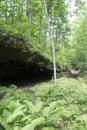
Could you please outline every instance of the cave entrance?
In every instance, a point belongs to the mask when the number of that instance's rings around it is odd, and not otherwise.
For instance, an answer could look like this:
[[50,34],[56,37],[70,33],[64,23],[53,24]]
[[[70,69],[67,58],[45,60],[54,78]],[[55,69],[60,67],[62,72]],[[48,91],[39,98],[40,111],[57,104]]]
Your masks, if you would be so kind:
[[27,63],[15,61],[4,61],[0,62],[0,84],[3,85],[10,86],[8,85],[14,84],[18,86],[19,87],[33,86],[34,85],[38,83],[50,80],[53,74],[53,71],[49,70],[44,67],[39,66],[41,65],[31,63]]

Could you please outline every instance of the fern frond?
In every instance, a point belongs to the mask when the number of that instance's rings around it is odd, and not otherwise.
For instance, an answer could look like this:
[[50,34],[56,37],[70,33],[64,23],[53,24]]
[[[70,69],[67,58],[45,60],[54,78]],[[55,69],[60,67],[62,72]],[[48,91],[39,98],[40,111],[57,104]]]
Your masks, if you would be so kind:
[[21,129],[20,126],[16,126],[12,129],[15,130],[20,130]]
[[3,99],[0,103],[0,111],[1,111],[6,108],[8,108],[6,107],[10,105],[9,104],[12,100],[11,96],[10,98],[5,99],[7,98]]
[[7,121],[2,120],[0,116],[0,122],[1,126],[5,128],[5,130],[13,130],[13,128],[9,125],[5,122]]
[[27,125],[20,130],[34,130],[34,126],[31,125],[33,124],[28,124],[30,125]]
[[12,100],[7,107],[8,110],[9,108],[9,111],[13,111],[18,107],[21,105],[19,100],[13,101],[15,100]]
[[44,127],[40,130],[55,130],[54,127],[50,126],[46,127]]
[[42,117],[34,119],[31,123],[23,127],[21,130],[34,130],[36,126],[38,126],[45,123],[45,118]]
[[12,121],[16,119],[15,118],[21,115],[23,116],[24,114],[22,109],[24,108],[24,105],[21,105],[15,109],[12,114],[8,117],[6,121],[7,123],[12,122],[14,122]]
[[10,115],[12,113],[8,111],[9,110],[4,109],[2,114],[2,118],[6,120]]
[[52,115],[53,111],[55,110],[57,105],[57,101],[53,102],[51,102],[49,106],[44,108],[43,112],[42,113],[43,116],[48,117],[48,116]]
[[25,100],[24,102],[27,107],[28,108],[30,113],[36,112],[35,111],[36,109],[33,103],[29,101]]
[[43,101],[42,103],[41,99],[37,98],[36,102],[35,103],[35,107],[37,112],[38,112],[42,111],[43,105]]
[[29,116],[25,116],[21,119],[21,123],[22,122],[26,124],[29,124],[32,120],[32,119],[31,115],[27,115]]
[[32,102],[26,100],[25,103],[26,103],[25,106],[26,104],[28,111],[29,109],[29,114],[31,114],[34,119],[40,116],[42,112],[43,106],[43,102],[42,102],[37,99],[34,105]]

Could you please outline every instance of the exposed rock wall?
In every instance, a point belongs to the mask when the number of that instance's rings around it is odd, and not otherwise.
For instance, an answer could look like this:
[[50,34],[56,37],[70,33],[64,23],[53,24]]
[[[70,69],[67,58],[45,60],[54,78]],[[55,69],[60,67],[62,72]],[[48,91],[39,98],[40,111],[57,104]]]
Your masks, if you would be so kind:
[[36,52],[31,52],[30,48],[27,45],[23,38],[19,36],[4,34],[3,34],[1,35],[0,36],[0,75],[5,75],[3,76],[9,77],[10,74],[10,78],[13,73],[13,76],[20,72],[21,71],[25,71],[25,69],[28,73],[29,70],[32,70],[33,74],[35,72],[36,74],[38,70],[38,72],[47,74],[48,71],[48,75],[51,75],[53,72],[52,68],[52,63],[48,60],[46,59],[41,55]]

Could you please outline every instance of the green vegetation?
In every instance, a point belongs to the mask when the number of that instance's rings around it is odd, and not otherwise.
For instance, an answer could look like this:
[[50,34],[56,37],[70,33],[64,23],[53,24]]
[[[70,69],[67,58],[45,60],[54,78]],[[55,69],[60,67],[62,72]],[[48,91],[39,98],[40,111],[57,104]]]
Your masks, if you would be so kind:
[[[0,19],[0,29],[1,27],[3,31],[4,29],[7,35],[8,33],[8,32],[13,35],[20,36],[22,36],[24,39],[27,45],[32,52],[36,52],[44,56],[45,58],[50,60],[51,62],[52,60],[52,48],[50,44],[49,29],[47,23],[46,25],[46,20],[44,4],[45,3],[40,0],[35,1],[37,2],[30,0],[24,0],[26,1],[20,0],[20,3],[19,0],[11,0],[7,1],[0,1],[1,10],[0,11],[1,16]],[[67,36],[68,36],[69,29],[67,17],[68,12],[67,9],[67,5],[66,5],[64,0],[60,1],[54,1],[48,0],[50,1],[45,1],[47,2],[47,6],[49,18],[51,20],[50,23],[52,28],[53,38],[56,48],[56,61],[61,67],[65,68],[69,68],[71,64],[70,63],[70,58],[68,58],[67,50],[68,42]],[[65,48],[64,50],[62,49]]]
[[[87,22],[87,9],[84,13],[84,14],[81,18],[83,19],[80,19],[79,23],[76,28],[76,31],[75,29],[73,36],[74,34],[73,41],[76,43],[74,43],[76,47],[75,49],[76,49],[75,59],[74,59],[76,63],[77,61],[79,68],[81,68],[83,70],[87,68],[87,52],[86,54],[87,50],[87,37],[86,39],[87,33],[87,28],[86,30]],[[84,69],[83,67],[84,65]]]
[[[32,74],[38,69],[40,74],[41,71],[46,72],[48,68],[48,70],[53,72],[52,62],[57,64],[54,67],[54,72],[59,72],[61,72],[57,74],[59,79],[58,78],[55,87],[53,81],[48,82],[40,84],[32,88],[28,88],[28,86],[25,88],[18,88],[14,85],[6,86],[0,86],[0,130],[87,130],[87,84],[84,83],[84,79],[87,83],[86,75],[87,77],[87,7],[87,3],[82,0],[76,0],[72,1],[66,0],[8,0],[0,0],[0,47],[3,47],[2,53],[0,52],[1,59],[0,60],[0,76],[2,75],[3,80],[5,73],[8,79],[9,78],[8,73],[14,72],[14,74],[18,74],[16,72],[19,68],[19,71],[25,71],[29,74],[28,70],[31,69]],[[22,44],[26,45],[25,50],[21,51],[16,45],[20,44],[19,48]],[[75,79],[69,77],[71,76],[76,77],[80,71],[81,78]],[[10,50],[13,54],[13,50],[15,50],[14,53],[17,52],[18,54],[14,54],[9,58],[11,55]],[[69,16],[71,19],[76,18],[71,23],[69,20]],[[2,46],[8,42],[8,48]],[[69,78],[61,78],[62,74]],[[53,47],[55,52],[54,59],[53,56]],[[71,74],[70,70],[74,70],[74,74]],[[56,73],[54,75],[54,79],[56,79]],[[12,50],[11,46],[16,48]],[[51,77],[49,72],[47,76]],[[12,69],[14,71],[7,71]],[[5,53],[3,50],[7,50]],[[22,59],[24,55],[24,61]],[[22,63],[20,63],[20,58],[21,60]],[[28,67],[30,63],[30,68]],[[7,53],[9,54],[7,57]],[[32,71],[33,67],[33,72]]]
[[[55,44],[56,60],[57,65],[64,69],[69,69],[74,67],[73,64],[76,63],[78,68],[84,70],[86,69],[87,61],[87,57],[86,53],[87,47],[86,40],[87,42],[86,34],[86,30],[84,30],[86,25],[86,3],[81,0],[80,1],[76,0],[75,0],[75,4],[76,8],[75,10],[70,12],[68,9],[69,7],[73,2],[68,2],[64,0],[58,1],[60,0],[56,0],[50,1],[52,0],[46,0],[45,3],[47,4],[47,8],[49,17],[50,25],[52,31],[54,44]],[[23,38],[25,42],[29,48],[32,52],[36,52],[43,56],[51,61],[53,60],[52,57],[52,48],[49,33],[49,28],[47,24],[44,3],[43,1],[39,0],[33,2],[32,0],[20,0],[20,3],[19,0],[7,0],[5,1],[0,1],[0,30],[2,30],[4,35],[9,35],[9,34],[18,36]],[[68,17],[69,15],[73,15],[76,16],[77,20],[73,22],[73,24],[74,25],[69,24]],[[2,33],[0,33],[0,40],[2,37]],[[73,37],[72,33],[74,33]],[[84,51],[84,47],[85,45],[85,49]],[[85,15],[84,16],[84,17],[81,16]],[[72,37],[71,39],[69,38]],[[73,25],[73,29],[72,28]]]
[[63,130],[67,130],[65,129],[72,130],[86,130],[87,128],[87,86],[83,81],[81,78],[76,79],[72,79],[60,78],[57,82],[57,87],[54,87],[53,82],[53,81],[48,82],[50,83],[43,83],[38,85],[33,88],[24,88],[23,90],[15,88],[17,87],[13,85],[12,85],[8,88],[4,87],[0,87],[0,93],[5,92],[6,94],[0,102],[0,130],[48,130],[58,130],[56,129]]

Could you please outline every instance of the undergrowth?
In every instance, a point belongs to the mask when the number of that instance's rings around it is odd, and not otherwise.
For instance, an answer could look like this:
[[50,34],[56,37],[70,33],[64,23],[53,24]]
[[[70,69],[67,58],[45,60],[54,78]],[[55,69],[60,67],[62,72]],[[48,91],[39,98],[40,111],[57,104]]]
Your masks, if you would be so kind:
[[53,82],[54,81],[52,81],[48,83],[43,83],[38,85],[33,88],[30,88],[26,87],[25,89],[17,89],[15,85],[12,85],[7,88],[2,86],[0,88],[0,93],[6,92],[4,93],[6,93],[4,97],[0,100],[0,130],[86,130],[87,128],[87,86],[83,81],[81,78],[77,79],[73,79],[59,78],[57,82],[57,87],[54,87]]

